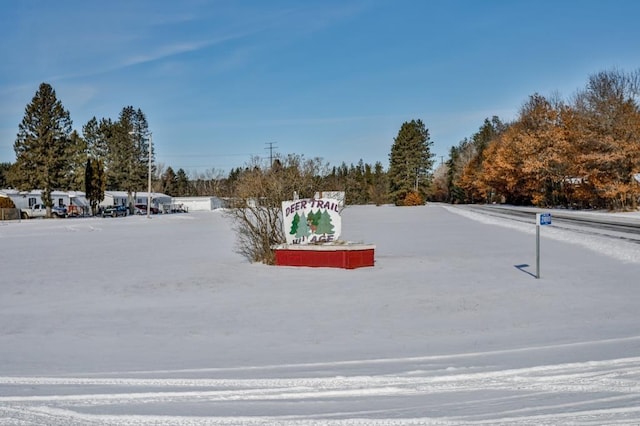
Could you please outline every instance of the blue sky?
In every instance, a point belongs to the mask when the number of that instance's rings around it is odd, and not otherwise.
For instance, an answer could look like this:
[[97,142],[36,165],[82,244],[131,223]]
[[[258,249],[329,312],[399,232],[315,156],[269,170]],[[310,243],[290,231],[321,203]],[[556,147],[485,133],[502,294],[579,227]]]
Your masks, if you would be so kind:
[[421,118],[429,130],[437,162],[447,158],[450,147],[476,132],[485,118],[496,115],[505,121],[512,120],[528,97],[536,92],[546,96],[556,93],[566,100],[585,85],[590,74],[614,68],[628,72],[640,69],[640,3],[635,0],[584,1],[525,1],[331,0],[319,1],[165,0],[55,1],[25,0],[0,3],[0,162],[15,162],[13,144],[26,107],[43,81],[52,85],[78,130],[92,117],[116,119],[122,107],[130,105],[145,111],[153,137],[157,162],[191,173],[214,169],[227,173],[231,168],[245,165],[251,156],[269,157],[268,143],[280,154],[302,154],[307,158],[320,157],[333,165],[380,161],[387,168],[391,145],[403,122]]

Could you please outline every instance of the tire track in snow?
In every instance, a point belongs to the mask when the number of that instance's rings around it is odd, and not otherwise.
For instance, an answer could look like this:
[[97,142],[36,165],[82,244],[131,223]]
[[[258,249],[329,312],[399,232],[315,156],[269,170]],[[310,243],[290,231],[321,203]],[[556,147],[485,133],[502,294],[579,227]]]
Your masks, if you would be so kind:
[[[2,424],[79,424],[114,425],[181,424],[272,424],[295,425],[336,424],[553,424],[570,422],[576,424],[637,424],[640,420],[640,356],[610,360],[568,363],[501,370],[490,370],[462,373],[451,370],[447,374],[412,370],[399,374],[326,377],[306,377],[251,379],[221,379],[106,377],[0,377],[0,419]],[[209,404],[213,412],[222,405],[235,404],[237,413],[252,403],[266,413],[277,413],[281,403],[294,403],[303,408],[304,415],[256,415],[252,417],[135,415],[133,407],[172,412],[187,404]],[[376,401],[400,402],[405,397],[419,404],[398,409],[381,407],[370,411],[356,409],[357,401],[370,401],[366,406],[377,407]],[[438,405],[429,401],[447,394],[447,413],[461,413],[456,416],[438,414]],[[317,406],[322,403],[337,406],[335,411],[317,412]],[[469,409],[469,395],[475,396],[479,408]],[[109,407],[118,406],[117,411],[131,414],[111,415]],[[23,395],[25,386],[33,387],[29,395]],[[105,414],[86,413],[88,408]]]
[[[640,408],[621,408],[590,410],[577,413],[573,412],[548,415],[536,415],[525,417],[504,417],[485,420],[472,420],[461,417],[422,418],[395,418],[383,419],[360,417],[345,419],[306,419],[295,416],[245,416],[223,417],[173,416],[109,415],[95,415],[78,413],[68,410],[40,407],[30,410],[4,410],[0,408],[0,418],[11,419],[9,423],[2,423],[6,426],[31,425],[101,426],[110,425],[145,426],[172,425],[194,426],[229,425],[248,425],[315,426],[327,425],[344,426],[400,426],[423,425],[458,426],[462,425],[523,426],[555,426],[559,424],[568,424],[585,426],[620,425],[637,425],[637,417],[640,413]],[[11,417],[5,417],[8,413]]]

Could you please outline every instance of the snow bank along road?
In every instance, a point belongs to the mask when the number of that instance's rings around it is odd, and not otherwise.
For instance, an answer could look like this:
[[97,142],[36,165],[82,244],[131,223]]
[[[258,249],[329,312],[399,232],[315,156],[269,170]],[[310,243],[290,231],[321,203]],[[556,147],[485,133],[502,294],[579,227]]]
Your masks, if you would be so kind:
[[492,217],[503,218],[524,223],[535,223],[535,213],[552,212],[554,228],[566,230],[591,235],[624,240],[631,243],[640,244],[640,215],[611,214],[580,211],[572,211],[554,210],[526,207],[519,207],[496,205],[467,205],[458,207],[469,211],[476,212]]

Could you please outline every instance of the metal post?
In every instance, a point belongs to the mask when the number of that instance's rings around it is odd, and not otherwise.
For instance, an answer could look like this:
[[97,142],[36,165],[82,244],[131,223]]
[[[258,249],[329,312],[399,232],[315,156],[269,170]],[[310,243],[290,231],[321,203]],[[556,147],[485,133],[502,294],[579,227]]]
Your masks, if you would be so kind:
[[536,278],[539,279],[540,277],[540,227],[539,222],[536,226]]
[[151,174],[152,152],[152,133],[149,133],[149,145],[148,149],[149,153],[148,158],[148,190],[147,211],[147,218],[150,218],[151,200]]

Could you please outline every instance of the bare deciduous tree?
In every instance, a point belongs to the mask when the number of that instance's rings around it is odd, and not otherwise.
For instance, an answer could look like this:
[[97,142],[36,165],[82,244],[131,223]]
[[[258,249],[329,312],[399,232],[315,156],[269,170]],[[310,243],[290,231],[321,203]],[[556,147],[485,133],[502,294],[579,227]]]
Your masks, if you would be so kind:
[[275,260],[273,247],[286,241],[282,225],[282,217],[281,210],[283,201],[292,199],[295,193],[302,197],[311,197],[319,190],[318,185],[322,178],[322,173],[326,173],[328,168],[319,158],[305,160],[303,156],[291,155],[285,158],[278,158],[273,167],[264,166],[259,158],[252,158],[249,164],[237,179],[235,196],[231,201],[231,205],[226,214],[232,220],[237,239],[237,251],[251,261],[273,264]]

